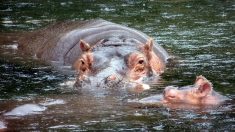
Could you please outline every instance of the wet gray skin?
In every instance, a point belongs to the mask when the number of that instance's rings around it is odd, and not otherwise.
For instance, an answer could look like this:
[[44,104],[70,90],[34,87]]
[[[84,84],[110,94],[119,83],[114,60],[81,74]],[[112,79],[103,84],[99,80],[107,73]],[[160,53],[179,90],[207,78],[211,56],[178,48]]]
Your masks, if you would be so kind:
[[[40,58],[46,61],[57,61],[61,62],[65,65],[69,65],[74,63],[74,62],[82,53],[79,46],[79,41],[82,39],[93,46],[103,40],[109,40],[113,42],[113,46],[125,46],[119,41],[126,41],[126,46],[132,46],[136,47],[140,43],[145,44],[150,37],[144,33],[131,28],[126,27],[121,25],[106,21],[104,20],[99,19],[95,20],[85,21],[65,22],[57,23],[49,26],[37,31],[31,32],[19,40],[19,48],[31,54],[36,55],[36,57]],[[167,52],[158,44],[154,43],[153,51],[160,57],[163,62],[166,62],[169,57]]]
[[[126,73],[128,70],[127,63],[128,55],[134,52],[140,52],[136,45],[141,45],[141,42],[138,41],[134,39],[130,40],[131,39],[113,37],[113,38],[106,39],[102,41],[103,42],[96,45],[101,45],[96,47],[95,46],[93,50],[92,51],[94,59],[94,62],[91,69],[92,69],[90,76],[81,81],[78,80],[75,85],[78,87],[81,86],[87,85],[99,87],[117,87],[115,86],[121,87],[119,86],[126,87],[133,87],[137,85],[139,83],[131,82],[127,79],[127,75]],[[117,79],[113,80],[108,80],[107,78],[112,75],[115,75]],[[143,76],[140,80],[146,79],[153,75],[150,72],[148,76]]]
[[[131,83],[126,77],[127,69],[127,58],[130,53],[137,52],[141,52],[139,47],[144,45],[150,37],[143,33],[134,29],[123,26],[116,24],[103,20],[98,19],[98,20],[85,21],[77,22],[68,22],[58,23],[45,28],[34,32],[27,35],[23,38],[19,40],[19,48],[25,52],[29,53],[36,56],[36,57],[51,63],[57,67],[64,66],[69,66],[73,65],[76,60],[83,54],[79,44],[80,40],[84,40],[85,42],[89,43],[92,48],[92,53],[94,57],[94,62],[92,66],[92,71],[90,75],[81,81],[77,81],[75,85],[80,87],[84,85],[90,85],[94,86],[111,84],[113,86],[119,84],[128,82],[130,84],[136,85],[136,83]],[[169,56],[167,52],[159,45],[155,41],[153,45],[153,50],[160,59],[161,63],[165,65]],[[111,75],[116,75],[117,80],[109,82],[106,78]],[[147,78],[153,75],[150,68],[150,71],[147,76]],[[37,39],[30,39],[34,37]]]

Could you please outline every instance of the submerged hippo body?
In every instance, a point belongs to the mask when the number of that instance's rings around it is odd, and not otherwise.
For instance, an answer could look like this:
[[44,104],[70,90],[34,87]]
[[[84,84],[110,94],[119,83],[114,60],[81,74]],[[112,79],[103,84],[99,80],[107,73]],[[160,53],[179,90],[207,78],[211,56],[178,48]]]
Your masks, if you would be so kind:
[[87,77],[92,76],[97,76],[98,74],[99,81],[104,80],[117,80],[117,78],[124,77],[130,80],[136,81],[145,76],[161,74],[164,71],[165,65],[169,56],[165,50],[148,36],[140,31],[103,20],[90,20],[92,21],[58,23],[41,30],[29,34],[19,40],[19,49],[36,56],[36,57],[49,62],[54,61],[59,62],[60,64],[72,66],[79,73],[78,81],[82,81],[87,80]]

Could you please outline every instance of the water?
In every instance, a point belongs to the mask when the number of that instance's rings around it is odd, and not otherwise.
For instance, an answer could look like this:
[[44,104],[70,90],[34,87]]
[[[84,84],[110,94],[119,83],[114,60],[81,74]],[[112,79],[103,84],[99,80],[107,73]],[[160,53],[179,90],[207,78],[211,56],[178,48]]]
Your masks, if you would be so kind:
[[[170,54],[175,57],[176,65],[170,65],[159,81],[151,85],[151,89],[141,94],[136,95],[127,93],[122,91],[115,91],[109,90],[105,92],[94,92],[86,91],[81,94],[70,91],[74,75],[64,75],[64,74],[36,59],[17,52],[17,43],[13,42],[7,45],[1,41],[0,48],[0,127],[6,126],[12,130],[42,130],[79,130],[134,131],[174,130],[185,131],[189,130],[194,131],[202,130],[219,131],[230,131],[235,130],[234,105],[235,91],[235,39],[234,30],[235,18],[234,14],[235,8],[235,1],[217,0],[193,1],[179,0],[175,1],[171,0],[151,1],[128,0],[124,1],[97,1],[93,0],[87,1],[34,1],[22,0],[20,1],[1,1],[0,8],[1,19],[0,28],[1,32],[10,32],[15,31],[19,33],[40,28],[55,21],[72,20],[82,20],[98,18],[102,18],[117,23],[135,28],[144,32],[158,41]],[[134,98],[141,98],[161,93],[164,87],[170,85],[184,86],[192,84],[196,75],[203,75],[212,82],[215,90],[232,99],[220,107],[209,109],[184,110],[180,109],[172,109],[163,107],[145,108],[138,108],[128,105],[127,100]],[[17,106],[26,104],[42,105],[47,109],[36,114],[30,114],[26,116],[18,117],[4,116],[4,114],[12,110]],[[57,103],[61,101],[64,103]]]

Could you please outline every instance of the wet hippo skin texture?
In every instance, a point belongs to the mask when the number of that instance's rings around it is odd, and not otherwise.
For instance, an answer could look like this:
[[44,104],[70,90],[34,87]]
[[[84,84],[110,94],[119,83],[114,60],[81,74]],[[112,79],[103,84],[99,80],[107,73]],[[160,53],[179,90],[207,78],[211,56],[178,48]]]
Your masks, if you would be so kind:
[[141,99],[139,100],[131,100],[128,102],[133,103],[139,103],[145,106],[145,105],[152,106],[161,106],[163,105],[167,107],[174,108],[190,109],[199,108],[205,107],[218,106],[222,104],[227,100],[229,100],[230,99],[213,90],[213,87],[211,82],[204,77],[204,76],[201,75],[197,77],[195,82],[194,85],[191,85],[182,87],[168,86],[164,89],[163,94],[159,94]]
[[[92,76],[96,76],[95,82],[106,80],[119,83],[119,80],[130,80],[135,82],[134,86],[140,86],[139,83],[142,78],[161,74],[164,70],[169,56],[167,52],[150,37],[144,33],[131,28],[99,19],[98,20],[66,22],[61,22],[53,24],[39,30],[27,33],[19,39],[19,49],[26,53],[37,57],[38,58],[47,62],[57,62],[58,65],[68,66],[72,66],[73,69],[77,71],[78,75],[77,82],[84,81],[82,82],[93,83],[90,78]],[[108,81],[104,81],[105,84]],[[80,84],[76,86],[80,86]]]
[[[30,54],[47,61],[61,61],[65,64],[73,64],[78,57],[82,53],[80,49],[78,44],[81,39],[92,45],[96,44],[99,40],[105,39],[116,36],[117,38],[120,37],[131,38],[138,41],[142,43],[146,43],[149,38],[147,35],[137,30],[109,22],[104,20],[99,19],[97,20],[84,21],[66,22],[60,22],[49,26],[39,30],[27,33],[19,39],[19,49],[23,50],[26,53]],[[154,42],[154,50],[158,57],[159,56],[164,63],[167,61],[168,55],[166,51],[160,46]]]

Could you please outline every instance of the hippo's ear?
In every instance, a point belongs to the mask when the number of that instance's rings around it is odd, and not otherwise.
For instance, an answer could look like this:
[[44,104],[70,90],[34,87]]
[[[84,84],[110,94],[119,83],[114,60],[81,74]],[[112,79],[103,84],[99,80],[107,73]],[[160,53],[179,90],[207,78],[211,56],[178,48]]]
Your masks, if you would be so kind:
[[145,51],[149,52],[152,51],[153,47],[153,39],[151,38],[149,38],[146,43],[144,47]]
[[151,38],[149,38],[145,45],[142,48],[142,50],[146,56],[150,67],[151,68],[150,70],[154,72],[156,74],[161,74],[163,71],[165,66],[162,60],[153,52],[153,48],[154,40]]
[[198,93],[200,97],[204,97],[211,93],[213,88],[211,83],[209,82],[205,82],[201,84],[200,83],[198,90],[197,88],[197,93]]
[[84,52],[86,52],[90,50],[91,48],[89,44],[83,40],[80,40],[79,45],[80,45],[80,49]]
[[195,82],[196,85],[199,85],[203,83],[204,82],[209,82],[204,76],[200,75],[201,76],[197,76]]

